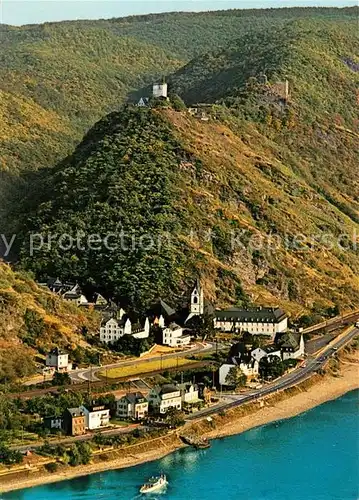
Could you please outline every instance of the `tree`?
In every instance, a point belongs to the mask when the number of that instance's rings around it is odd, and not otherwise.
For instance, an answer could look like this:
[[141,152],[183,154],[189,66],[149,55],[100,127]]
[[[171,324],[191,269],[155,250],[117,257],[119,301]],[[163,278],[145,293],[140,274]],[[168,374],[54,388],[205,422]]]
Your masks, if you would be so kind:
[[84,442],[79,442],[81,443],[77,443],[78,450],[81,458],[81,463],[85,465],[89,463],[91,459],[92,455],[92,451],[90,446],[88,443]]
[[227,385],[235,387],[242,387],[246,385],[247,379],[246,375],[243,373],[239,366],[235,366],[231,367],[226,377],[225,381]]
[[279,377],[283,375],[286,369],[286,368],[281,359],[277,356],[268,356],[261,359],[259,365],[259,373],[262,379],[274,379]]
[[69,463],[71,466],[75,466],[83,464],[84,465],[88,464],[91,459],[92,455],[92,451],[90,445],[87,443],[80,442],[73,445],[68,452],[69,458]]
[[48,472],[53,473],[57,471],[58,469],[58,464],[55,462],[51,462],[46,464],[45,463],[45,468]]
[[2,444],[0,446],[0,463],[7,465],[17,464],[22,462],[23,458],[22,454],[18,451],[9,449],[6,445]]
[[171,427],[176,428],[184,424],[185,420],[184,413],[176,408],[172,407],[171,406],[166,413],[166,421]]
[[65,372],[61,373],[61,372],[56,371],[53,376],[52,381],[52,385],[56,386],[59,385],[70,385],[71,383],[71,378],[69,374]]
[[175,109],[177,111],[183,111],[187,109],[186,105],[179,95],[177,94],[170,94],[169,96],[173,109]]

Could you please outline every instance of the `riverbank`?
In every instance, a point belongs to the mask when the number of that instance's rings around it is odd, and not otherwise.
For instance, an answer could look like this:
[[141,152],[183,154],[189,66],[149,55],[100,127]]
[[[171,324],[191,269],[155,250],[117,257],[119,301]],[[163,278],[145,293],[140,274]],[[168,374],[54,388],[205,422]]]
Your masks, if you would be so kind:
[[[185,431],[213,439],[243,432],[252,428],[278,420],[292,417],[308,410],[329,400],[338,398],[348,392],[359,388],[359,351],[344,355],[337,367],[323,376],[316,375],[299,386],[268,397],[261,402],[251,403],[215,416],[209,423],[206,419],[186,426]],[[42,466],[37,470],[18,473],[0,477],[0,492],[30,487],[46,483],[56,482],[107,470],[125,468],[158,459],[182,447],[182,443],[175,432],[166,436],[102,454],[95,455],[91,464],[74,468],[68,466],[64,466],[54,473],[49,473]]]

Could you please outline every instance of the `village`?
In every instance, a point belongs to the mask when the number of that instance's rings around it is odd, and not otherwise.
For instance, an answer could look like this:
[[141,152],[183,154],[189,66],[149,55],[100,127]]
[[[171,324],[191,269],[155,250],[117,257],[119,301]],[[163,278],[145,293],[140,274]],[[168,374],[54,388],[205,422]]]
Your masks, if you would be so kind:
[[[66,409],[61,415],[45,417],[43,421],[44,427],[52,432],[61,432],[73,437],[91,432],[111,428],[113,419],[130,422],[144,423],[148,422],[167,423],[169,415],[173,417],[178,413],[185,415],[194,414],[219,403],[220,397],[227,391],[232,392],[249,390],[282,375],[305,359],[305,346],[302,332],[288,329],[288,318],[284,311],[275,307],[254,307],[246,308],[234,307],[217,311],[206,299],[202,283],[198,278],[190,291],[188,306],[178,310],[160,299],[151,306],[144,318],[138,319],[99,294],[95,294],[93,302],[88,301],[78,284],[62,283],[60,279],[52,279],[41,285],[81,308],[93,308],[99,312],[102,319],[97,335],[99,343],[109,349],[127,339],[135,339],[136,343],[147,342],[151,337],[154,347],[161,346],[169,357],[171,352],[177,353],[177,372],[182,370],[178,364],[178,357],[188,357],[200,342],[211,347],[216,343],[217,365],[212,370],[212,379],[206,383],[193,370],[193,378],[185,381],[172,380],[168,383],[157,383],[145,386],[145,390],[135,390],[114,396],[111,406],[98,403],[95,398],[88,404]],[[73,375],[77,373],[66,351],[56,347],[47,353],[44,370],[54,374],[64,374]],[[204,336],[212,330],[211,341],[198,337],[198,325],[208,324]],[[134,381],[142,372],[140,357],[134,365]],[[218,342],[221,346],[221,354],[218,356]]]

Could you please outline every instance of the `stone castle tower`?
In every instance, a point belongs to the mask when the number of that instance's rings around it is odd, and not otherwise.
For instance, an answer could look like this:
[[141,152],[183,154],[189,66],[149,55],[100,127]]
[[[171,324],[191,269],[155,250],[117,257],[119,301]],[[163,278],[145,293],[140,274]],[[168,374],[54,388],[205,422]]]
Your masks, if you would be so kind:
[[153,97],[156,98],[160,98],[167,99],[168,87],[167,83],[163,82],[164,83],[157,84],[153,84]]

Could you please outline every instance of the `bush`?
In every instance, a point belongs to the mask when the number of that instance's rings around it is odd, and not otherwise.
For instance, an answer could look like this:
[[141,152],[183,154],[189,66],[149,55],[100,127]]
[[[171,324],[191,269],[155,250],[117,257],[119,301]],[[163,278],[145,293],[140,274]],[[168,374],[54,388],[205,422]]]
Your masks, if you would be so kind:
[[58,464],[56,462],[53,462],[45,464],[45,468],[48,472],[52,473],[55,473],[58,469]]
[[63,373],[59,372],[55,372],[52,379],[52,385],[56,386],[59,385],[63,386],[64,385],[70,385],[71,383],[71,379],[69,374],[65,372]]
[[1,446],[0,444],[0,463],[7,465],[19,464],[23,461],[23,457],[21,453],[18,451],[14,450],[10,450],[6,445],[2,444]]

